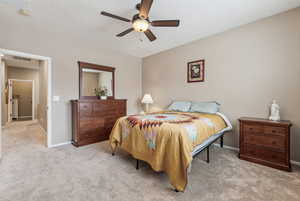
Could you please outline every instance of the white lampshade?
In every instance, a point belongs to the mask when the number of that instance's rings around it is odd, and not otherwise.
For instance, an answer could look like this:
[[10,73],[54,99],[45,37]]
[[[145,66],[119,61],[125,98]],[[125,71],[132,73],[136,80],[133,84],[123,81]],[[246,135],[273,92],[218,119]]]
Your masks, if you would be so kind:
[[152,104],[153,102],[153,100],[150,94],[145,94],[141,102],[147,104]]

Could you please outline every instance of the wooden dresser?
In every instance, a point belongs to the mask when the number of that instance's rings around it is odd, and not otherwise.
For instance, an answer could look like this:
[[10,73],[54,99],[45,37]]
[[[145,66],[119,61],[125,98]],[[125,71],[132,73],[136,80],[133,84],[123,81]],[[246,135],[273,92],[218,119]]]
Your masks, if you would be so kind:
[[119,117],[126,116],[126,106],[127,100],[111,99],[106,100],[90,99],[84,99],[80,100],[71,100],[72,108],[72,141],[73,145],[77,146],[81,146],[89,144],[98,142],[109,139],[110,132],[116,121]]
[[290,156],[290,128],[292,125],[290,121],[279,121],[277,122],[264,119],[254,118],[248,118],[244,117],[239,119],[240,125],[240,149],[239,158],[271,167],[287,171],[291,171]]

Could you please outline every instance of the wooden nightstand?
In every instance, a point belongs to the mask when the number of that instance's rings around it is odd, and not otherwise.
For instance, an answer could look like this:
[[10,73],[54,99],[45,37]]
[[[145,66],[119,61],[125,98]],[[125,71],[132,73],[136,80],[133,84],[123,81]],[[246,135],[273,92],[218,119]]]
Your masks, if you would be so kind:
[[239,119],[240,125],[240,147],[239,158],[271,167],[282,170],[291,171],[290,156],[290,128],[292,125],[290,121],[271,121],[266,119],[254,118],[250,118],[244,117]]

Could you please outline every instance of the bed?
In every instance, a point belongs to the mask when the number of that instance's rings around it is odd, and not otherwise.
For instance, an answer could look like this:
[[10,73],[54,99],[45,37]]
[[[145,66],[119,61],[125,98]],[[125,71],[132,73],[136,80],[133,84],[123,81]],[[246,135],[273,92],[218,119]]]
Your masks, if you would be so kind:
[[115,150],[119,147],[132,155],[137,161],[137,169],[138,167],[138,160],[146,161],[151,166],[154,171],[163,171],[168,175],[171,185],[178,191],[184,191],[188,182],[187,176],[189,168],[194,157],[202,151],[206,149],[208,154],[207,159],[209,163],[209,146],[217,140],[221,138],[221,147],[223,144],[223,136],[226,132],[231,130],[232,126],[228,119],[221,113],[212,114],[185,112],[162,111],[145,115],[134,115],[122,117],[117,120],[112,130],[110,137],[110,144],[114,156]]

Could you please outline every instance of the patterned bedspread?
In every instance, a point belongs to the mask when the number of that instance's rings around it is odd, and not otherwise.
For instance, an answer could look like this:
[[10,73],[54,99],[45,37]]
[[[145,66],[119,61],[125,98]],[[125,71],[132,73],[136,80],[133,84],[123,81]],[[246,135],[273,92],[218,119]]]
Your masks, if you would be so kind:
[[166,172],[172,185],[179,191],[184,191],[187,184],[187,169],[190,165],[192,158],[191,153],[195,147],[203,142],[212,135],[217,133],[227,127],[226,123],[221,116],[214,114],[188,113],[177,112],[162,112],[158,113],[153,113],[145,115],[135,115],[123,117],[118,119],[110,135],[110,144],[114,152],[118,146],[131,154],[137,159],[148,162],[155,171],[162,171]]

